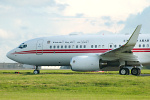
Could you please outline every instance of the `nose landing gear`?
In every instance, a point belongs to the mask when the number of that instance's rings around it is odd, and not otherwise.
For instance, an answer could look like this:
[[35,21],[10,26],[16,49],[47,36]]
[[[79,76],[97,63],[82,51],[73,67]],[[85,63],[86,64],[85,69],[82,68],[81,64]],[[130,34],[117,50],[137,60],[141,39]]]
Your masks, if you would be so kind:
[[32,72],[35,74],[39,74],[40,73],[40,69],[39,71],[38,66],[36,66],[35,70]]

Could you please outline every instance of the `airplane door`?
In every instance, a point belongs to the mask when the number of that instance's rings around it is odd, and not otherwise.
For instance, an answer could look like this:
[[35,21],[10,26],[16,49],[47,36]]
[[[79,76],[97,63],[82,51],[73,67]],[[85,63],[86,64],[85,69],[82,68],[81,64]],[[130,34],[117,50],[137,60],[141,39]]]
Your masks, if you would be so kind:
[[45,40],[38,40],[36,46],[36,54],[38,55],[42,55],[43,53],[43,41]]
[[113,43],[109,43],[108,46],[108,50],[112,50],[114,47]]

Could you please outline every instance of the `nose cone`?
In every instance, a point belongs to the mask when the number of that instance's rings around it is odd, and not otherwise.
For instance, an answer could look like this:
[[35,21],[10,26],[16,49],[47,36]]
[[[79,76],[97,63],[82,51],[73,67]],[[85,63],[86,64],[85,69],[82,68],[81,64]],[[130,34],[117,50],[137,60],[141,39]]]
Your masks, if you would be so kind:
[[18,57],[16,53],[17,51],[16,47],[15,49],[12,50],[7,53],[6,56],[10,59],[17,62],[21,63],[20,60],[21,58]]
[[9,51],[6,55],[8,58],[13,60],[13,59],[12,56],[13,58],[12,54],[13,56],[12,51]]

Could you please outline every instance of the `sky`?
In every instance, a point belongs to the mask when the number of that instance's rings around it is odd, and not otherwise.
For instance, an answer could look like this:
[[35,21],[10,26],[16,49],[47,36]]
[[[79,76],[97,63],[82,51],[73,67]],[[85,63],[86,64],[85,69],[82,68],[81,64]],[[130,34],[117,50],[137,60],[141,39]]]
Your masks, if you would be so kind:
[[89,34],[93,35],[98,34],[125,34],[127,33],[132,34],[137,25],[142,24],[141,34],[150,34],[150,0],[0,0],[0,57],[0,63],[7,62],[13,62],[6,57],[7,52],[16,47],[23,42],[27,40],[39,37],[51,36],[56,35],[67,35],[72,33],[85,34]]

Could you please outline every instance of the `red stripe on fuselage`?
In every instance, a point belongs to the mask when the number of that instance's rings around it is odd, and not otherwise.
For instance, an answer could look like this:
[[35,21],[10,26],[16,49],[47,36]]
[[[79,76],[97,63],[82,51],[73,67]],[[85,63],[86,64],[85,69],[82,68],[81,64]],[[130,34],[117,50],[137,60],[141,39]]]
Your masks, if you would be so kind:
[[[107,50],[109,49],[54,49],[48,50],[49,49],[45,50],[32,50],[26,51],[16,52],[12,54],[27,54],[42,53],[103,53],[108,51],[112,49]],[[131,51],[134,52],[150,52],[150,48],[135,48]]]

